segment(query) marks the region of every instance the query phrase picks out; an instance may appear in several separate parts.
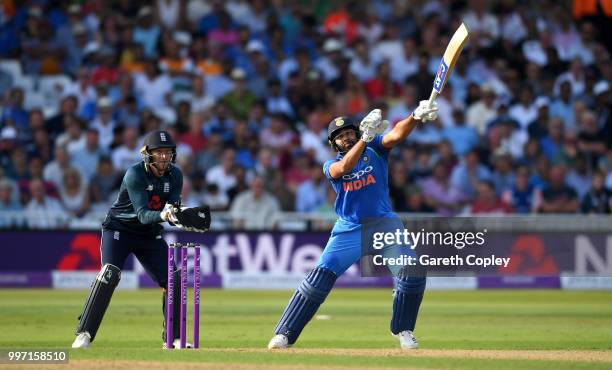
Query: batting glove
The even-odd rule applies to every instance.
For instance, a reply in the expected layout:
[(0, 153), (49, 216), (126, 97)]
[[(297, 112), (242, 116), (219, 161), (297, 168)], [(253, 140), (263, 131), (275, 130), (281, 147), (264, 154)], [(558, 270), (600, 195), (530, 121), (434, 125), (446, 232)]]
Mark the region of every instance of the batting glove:
[(419, 106), (415, 110), (412, 115), (414, 119), (424, 122), (429, 121), (433, 121), (437, 119), (438, 115), (438, 105), (436, 101), (433, 102), (430, 107), (428, 100), (420, 101)]

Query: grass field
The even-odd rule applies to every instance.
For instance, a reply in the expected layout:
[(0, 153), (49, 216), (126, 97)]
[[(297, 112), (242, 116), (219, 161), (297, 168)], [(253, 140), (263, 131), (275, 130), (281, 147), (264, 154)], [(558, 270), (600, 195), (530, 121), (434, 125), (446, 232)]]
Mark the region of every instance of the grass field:
[[(49, 364), (49, 368), (130, 368), (146, 368), (152, 370), (164, 368), (289, 368), (293, 369), (342, 367), (363, 368), (385, 368), (546, 369), (612, 369), (612, 292), (520, 291), (427, 292), (421, 311), (416, 332), (422, 348), (415, 351), (401, 351), (388, 330), (392, 299), (390, 290), (335, 290), (303, 333), (295, 348), (282, 352), (268, 352), (265, 347), (280, 314), (290, 295), (289, 291), (229, 291), (206, 289), (202, 292), (201, 350), (167, 351), (161, 349), (161, 296), (159, 290), (117, 291), (91, 350), (70, 351), (70, 366)], [(40, 290), (0, 290), (0, 348), (47, 348), (68, 349), (72, 341), (76, 320), (86, 295), (86, 291)], [(13, 365), (0, 365), (12, 369), (19, 368)]]

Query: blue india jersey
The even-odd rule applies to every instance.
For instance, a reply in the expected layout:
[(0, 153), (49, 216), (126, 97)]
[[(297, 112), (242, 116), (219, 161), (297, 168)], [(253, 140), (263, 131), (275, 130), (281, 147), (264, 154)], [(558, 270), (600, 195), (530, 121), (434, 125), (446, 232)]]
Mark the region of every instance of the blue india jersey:
[(368, 143), (356, 165), (351, 172), (337, 179), (333, 179), (329, 172), (329, 168), (333, 163), (343, 158), (339, 153), (336, 158), (325, 162), (323, 169), (325, 175), (331, 183), (336, 193), (335, 212), (341, 220), (359, 224), (364, 218), (389, 217), (395, 217), (389, 197), (388, 174), (388, 158), (389, 150), (383, 147), (381, 134)]

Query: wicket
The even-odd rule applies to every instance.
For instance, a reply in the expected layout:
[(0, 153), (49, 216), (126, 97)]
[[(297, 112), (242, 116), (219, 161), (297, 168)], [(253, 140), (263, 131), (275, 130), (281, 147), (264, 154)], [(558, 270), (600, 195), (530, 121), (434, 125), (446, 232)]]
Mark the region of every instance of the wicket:
[(166, 305), (167, 309), (166, 320), (166, 348), (170, 349), (174, 348), (173, 343), (174, 338), (172, 329), (174, 320), (173, 314), (174, 304), (174, 288), (175, 250), (180, 249), (180, 348), (186, 348), (187, 327), (187, 256), (188, 248), (194, 248), (194, 266), (193, 289), (193, 348), (199, 348), (199, 317), (200, 295), (200, 245), (196, 243), (170, 243), (168, 249), (168, 269), (167, 300)]

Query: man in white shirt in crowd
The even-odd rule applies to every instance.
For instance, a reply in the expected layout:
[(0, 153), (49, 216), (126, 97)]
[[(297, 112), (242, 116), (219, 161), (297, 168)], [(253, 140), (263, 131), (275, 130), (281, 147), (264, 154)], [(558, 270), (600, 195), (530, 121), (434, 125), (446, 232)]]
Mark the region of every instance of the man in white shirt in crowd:
[(263, 179), (259, 176), (254, 176), (250, 185), (250, 190), (241, 193), (237, 195), (231, 207), (230, 212), (232, 217), (235, 221), (235, 227), (249, 229), (268, 229), (274, 227), (276, 213), (280, 212), (280, 207), (276, 198), (270, 194), (264, 191), (264, 186)]

